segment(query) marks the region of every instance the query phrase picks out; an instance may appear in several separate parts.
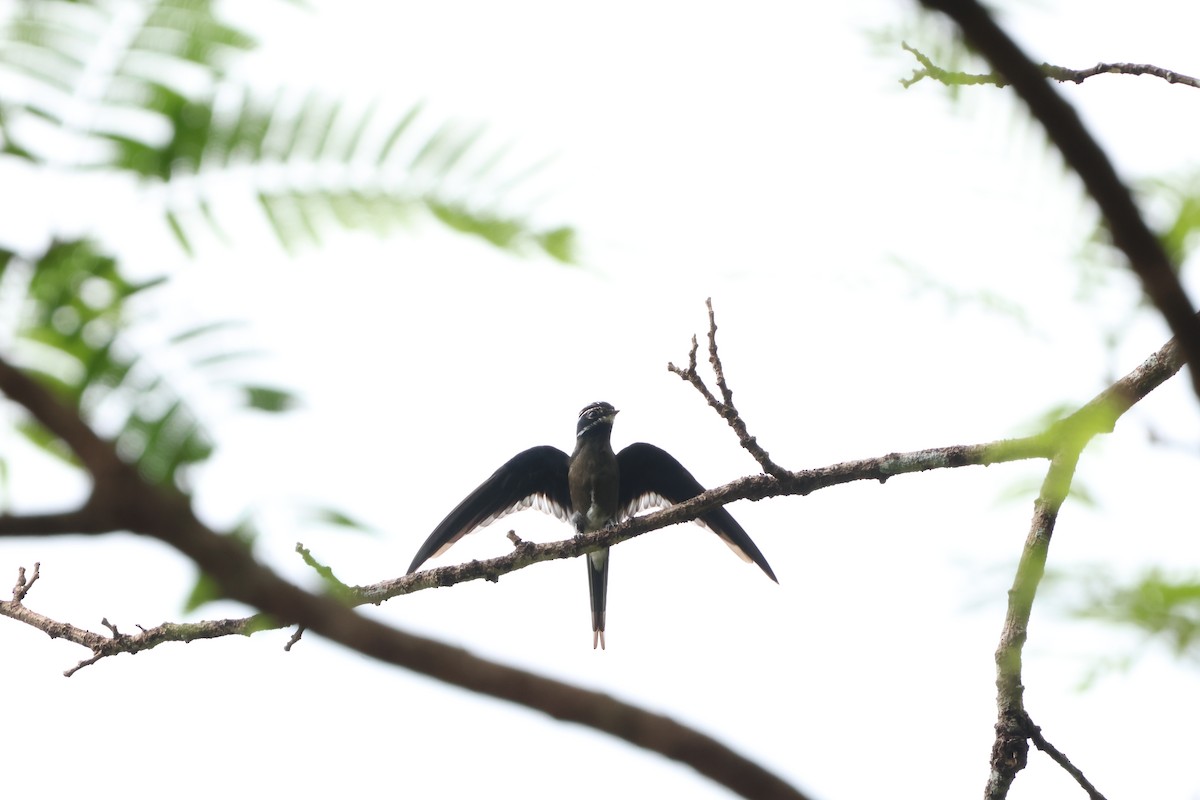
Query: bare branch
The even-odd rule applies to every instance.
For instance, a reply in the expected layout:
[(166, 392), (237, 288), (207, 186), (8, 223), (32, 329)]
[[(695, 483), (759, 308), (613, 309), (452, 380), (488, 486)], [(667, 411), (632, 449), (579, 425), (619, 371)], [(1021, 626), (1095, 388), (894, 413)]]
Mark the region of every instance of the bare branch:
[(1061, 767), (1072, 776), (1087, 793), (1091, 800), (1107, 800), (1075, 765), (1060, 751), (1046, 740), (1042, 733), (1041, 728), (1035, 725), (1030, 718), (1026, 715), (1025, 723), (1028, 736), (1040, 750), (1048, 755)]
[(1181, 285), (1175, 268), (1161, 243), (1147, 225), (1131, 194), (1118, 175), (1111, 161), (1074, 110), (1047, 81), (1043, 73), (996, 23), (989, 13), (975, 0), (922, 0), (927, 7), (943, 12), (957, 23), (966, 39), (1008, 80), (1043, 126), (1065, 160), (1080, 177), (1102, 213), (1115, 244), (1127, 257), (1130, 267), (1140, 279), (1145, 292), (1162, 314), (1181, 346), (1189, 364), (1193, 390), (1200, 398), (1200, 324), (1195, 315), (1195, 308)]
[[(1078, 84), (1089, 78), (1102, 74), (1148, 75), (1160, 78), (1168, 83), (1200, 88), (1200, 79), (1152, 65), (1121, 62), (1101, 62), (1092, 67), (1083, 69), (1074, 69), (1046, 63), (1039, 64), (1039, 68), (1045, 76), (1059, 82), (1072, 82)], [(908, 88), (926, 78), (951, 86), (964, 85), (993, 85), (997, 87), (1004, 87), (1010, 84), (1001, 73), (976, 74), (945, 70), (935, 65), (929, 57), (904, 41), (901, 47), (913, 55), (921, 65), (921, 69), (915, 69), (911, 77), (900, 81), (904, 87)]]
[[(542, 561), (571, 558), (668, 526), (688, 522), (715, 508), (742, 499), (756, 500), (785, 495), (805, 495), (821, 489), (861, 480), (885, 482), (893, 476), (932, 470), (1052, 457), (1061, 441), (1074, 441), (1081, 447), (1093, 434), (1111, 431), (1117, 419), (1138, 401), (1177, 372), (1183, 364), (1179, 349), (1173, 339), (1130, 372), (1044, 434), (980, 444), (941, 447), (856, 460), (814, 469), (783, 473), (782, 478), (765, 475), (748, 476), (709, 490), (688, 501), (582, 537), (541, 544), (523, 541), (511, 530), (507, 536), (514, 544), (513, 552), (495, 558), (435, 568), (367, 585), (347, 586), (328, 573), (340, 588), (339, 599), (347, 605), (379, 604), (394, 597), (434, 587), (444, 587), (479, 579), (495, 582), (503, 575)], [(284, 627), (289, 623), (257, 615), (239, 620), (215, 620), (176, 626), (158, 625), (155, 637), (129, 637), (122, 652), (137, 652), (167, 641), (187, 641), (224, 635), (248, 635), (259, 630)], [(314, 569), (326, 569), (299, 542), (296, 549)]]
[(13, 596), (12, 602), (20, 605), (40, 576), (40, 562), (35, 562), (32, 576), (26, 581), (26, 572), (24, 567), (19, 567), (18, 578), (12, 592)]
[[(560, 720), (586, 725), (686, 764), (742, 796), (802, 800), (806, 796), (769, 771), (708, 736), (669, 719), (605, 695), (480, 658), (458, 648), (367, 622), (363, 627), (381, 636), (373, 650), (382, 651), (382, 659), (461, 687), (529, 707)], [(261, 614), (244, 620), (228, 620), (189, 624), (166, 623), (133, 635), (119, 633), (107, 620), (102, 622), (113, 634), (109, 637), (46, 618), (13, 601), (0, 601), (0, 613), (47, 632), (53, 638), (63, 638), (90, 648), (94, 654), (63, 673), (67, 677), (111, 654), (139, 652), (169, 640), (186, 641), (235, 634), (247, 635), (265, 627), (280, 627)], [(301, 626), (287, 645), (293, 646), (303, 631)], [(350, 614), (356, 625), (364, 618)]]
[(1138, 76), (1147, 75), (1159, 78), (1171, 84), (1180, 84), (1194, 88), (1200, 88), (1200, 79), (1148, 64), (1137, 64), (1125, 62), (1100, 62), (1092, 67), (1078, 70), (1043, 63), (1041, 67), (1047, 76), (1061, 82), (1069, 81), (1078, 84), (1091, 77), (1102, 74), (1118, 74)]
[[(71, 426), (51, 430), (70, 445), (74, 439), (94, 451), (87, 461), (107, 469), (103, 498), (98, 492), (78, 513), (95, 515), (85, 530), (102, 530), (108, 525), (152, 536), (174, 546), (216, 580), (226, 595), (260, 609), (264, 613), (243, 619), (184, 624), (168, 623), (130, 635), (105, 622), (113, 635), (106, 636), (52, 620), (26, 608), (22, 601), (33, 581), (16, 586), (13, 601), (0, 602), (0, 613), (89, 648), (93, 656), (68, 671), (68, 675), (111, 654), (149, 649), (165, 641), (188, 641), (300, 623), (289, 648), (305, 628), (370, 656), (475, 692), (518, 703), (560, 719), (584, 724), (684, 762), (747, 797), (801, 797), (782, 780), (702, 734), (612, 698), (478, 658), (456, 648), (396, 630), (356, 614), (347, 606), (381, 601), (416, 590), (480, 578), (495, 580), (502, 574), (539, 561), (577, 556), (664, 526), (686, 521), (732, 500), (807, 493), (828, 486), (864, 479), (883, 481), (896, 474), (1032, 458), (1051, 458), (1069, 441), (1078, 452), (1094, 434), (1111, 429), (1118, 416), (1177, 371), (1183, 360), (1174, 340), (1047, 434), (989, 443), (892, 454), (818, 469), (742, 478), (678, 505), (581, 538), (541, 545), (520, 542), (513, 553), (497, 559), (431, 570), (323, 597), (303, 591), (256, 562), (240, 540), (211, 531), (195, 518), (185, 497), (146, 483), (111, 450), (111, 444)], [(42, 410), (34, 414), (43, 424), (58, 425), (65, 416), (56, 397), (0, 359), (0, 389), (16, 385), (20, 400)], [(696, 345), (693, 340), (691, 364), (694, 373)], [(323, 567), (308, 554), (314, 568)], [(58, 531), (60, 524), (42, 527)]]
[[(395, 629), (360, 615), (333, 597), (315, 595), (296, 587), (256, 561), (236, 537), (219, 535), (197, 520), (184, 496), (144, 482), (135, 469), (120, 460), (111, 444), (95, 435), (80, 418), (47, 390), (0, 358), (0, 391), (25, 406), (35, 418), (71, 447), (86, 450), (87, 457), (75, 450), (104, 492), (94, 492), (88, 507), (104, 521), (170, 543), (212, 577), (228, 597), (249, 604), (281, 623), (298, 623), (331, 640), (369, 656), (474, 692), (520, 704), (558, 719), (585, 725), (682, 762), (746, 798), (804, 798), (803, 794), (766, 769), (698, 731), (613, 698), (528, 672), (478, 658), (463, 650)], [(94, 654), (70, 673), (98, 660), (98, 652), (152, 635), (153, 630), (110, 638), (41, 617), (17, 602), (0, 602), (0, 613), (91, 648)]]
[(293, 647), (299, 642), (302, 637), (305, 630), (304, 626), (297, 626), (297, 628), (284, 647), (284, 652), (290, 652)]
[(741, 444), (758, 462), (766, 474), (781, 478), (788, 472), (771, 460), (768, 454), (749, 433), (746, 425), (733, 403), (732, 393), (726, 382), (716, 340), (717, 328), (711, 298), (706, 300), (709, 320), (709, 360), (722, 398), (719, 402), (699, 375), (696, 368), (698, 344), (695, 335), (692, 339), (688, 368), (684, 371), (672, 363), (668, 363), (668, 370), (678, 375), (684, 380), (692, 384), (714, 410), (733, 428)]

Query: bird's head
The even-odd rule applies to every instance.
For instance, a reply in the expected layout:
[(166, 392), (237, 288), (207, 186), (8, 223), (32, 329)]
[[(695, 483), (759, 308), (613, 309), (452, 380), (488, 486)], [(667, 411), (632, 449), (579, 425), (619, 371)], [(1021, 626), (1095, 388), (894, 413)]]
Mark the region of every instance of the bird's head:
[(585, 407), (580, 411), (577, 427), (577, 439), (590, 435), (609, 432), (618, 410), (606, 402), (596, 402)]

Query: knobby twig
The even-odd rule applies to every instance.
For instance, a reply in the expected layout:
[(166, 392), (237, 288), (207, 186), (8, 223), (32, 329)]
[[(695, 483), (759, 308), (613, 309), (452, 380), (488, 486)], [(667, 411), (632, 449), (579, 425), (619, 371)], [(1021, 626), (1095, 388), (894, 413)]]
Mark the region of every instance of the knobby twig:
[[(1142, 364), (1043, 434), (979, 444), (940, 447), (844, 462), (814, 469), (743, 477), (705, 492), (687, 501), (588, 535), (550, 543), (524, 542), (513, 531), (507, 535), (514, 545), (513, 552), (495, 558), (433, 568), (367, 585), (348, 586), (326, 571), (322, 576), (337, 583), (339, 601), (351, 606), (374, 604), (417, 591), (477, 580), (497, 581), (500, 576), (543, 561), (571, 558), (668, 526), (690, 521), (715, 508), (739, 500), (755, 500), (788, 495), (805, 495), (825, 488), (863, 480), (885, 482), (893, 476), (933, 470), (1053, 457), (1057, 443), (1065, 439), (1082, 440), (1101, 432), (1109, 432), (1123, 413), (1178, 371), (1182, 365), (1182, 354), (1173, 340), (1148, 357)], [(287, 624), (260, 614), (238, 620), (216, 620), (184, 624), (165, 623), (147, 631), (147, 635), (124, 637), (119, 647), (103, 636), (104, 655), (140, 652), (167, 641), (190, 641), (227, 635), (248, 635), (260, 630), (283, 627)], [(0, 517), (0, 536), (20, 533), (22, 516)], [(299, 543), (296, 549), (315, 570), (327, 570)], [(91, 633), (78, 628), (72, 640), (91, 647), (81, 640)], [(9, 605), (0, 600), (0, 615), (15, 616), (6, 612)]]
[(955, 21), (965, 38), (1012, 86), (1044, 128), (1068, 165), (1078, 174), (1102, 213), (1115, 245), (1124, 253), (1132, 270), (1138, 277), (1146, 294), (1162, 314), (1192, 367), (1190, 377), (1195, 394), (1200, 398), (1200, 322), (1196, 319), (1194, 306), (1180, 283), (1177, 272), (1162, 244), (1147, 225), (1131, 194), (1118, 175), (1111, 161), (1074, 110), (1050, 85), (1041, 69), (1034, 64), (976, 0), (922, 0), (925, 6), (944, 13)]
[[(417, 591), (478, 580), (498, 581), (500, 576), (545, 561), (572, 558), (675, 524), (691, 521), (711, 510), (737, 500), (755, 500), (787, 495), (804, 495), (824, 488), (862, 480), (885, 482), (892, 476), (932, 470), (1051, 457), (1051, 440), (1041, 435), (1026, 438), (896, 453), (785, 474), (783, 479), (765, 475), (744, 477), (705, 492), (688, 501), (582, 537), (547, 543), (526, 542), (514, 536), (514, 548), (508, 555), (433, 568), (368, 585), (348, 586), (331, 594), (347, 606), (374, 604)], [(107, 656), (145, 651), (167, 642), (188, 642), (231, 635), (250, 635), (258, 631), (285, 627), (290, 623), (259, 614), (239, 619), (210, 620), (193, 623), (165, 623), (135, 635), (111, 638), (15, 609), (11, 602), (0, 601), (0, 616), (7, 616), (91, 649), (95, 657), (71, 670), (70, 674)], [(21, 516), (0, 517), (6, 535), (19, 535)], [(296, 549), (314, 569), (323, 566), (298, 542)]]
[[(1200, 79), (1152, 65), (1121, 62), (1101, 62), (1090, 68), (1074, 69), (1042, 62), (1038, 67), (1044, 76), (1062, 83), (1069, 82), (1080, 84), (1085, 80), (1100, 74), (1147, 75), (1159, 78), (1171, 84), (1180, 84), (1200, 89)], [(937, 66), (926, 54), (902, 41), (901, 48), (908, 52), (921, 64), (921, 69), (915, 69), (910, 78), (900, 80), (901, 85), (908, 88), (926, 78), (951, 86), (972, 85), (992, 85), (1002, 89), (1010, 84), (1003, 74), (996, 72), (979, 74), (947, 70)]]
[(261, 614), (239, 619), (210, 620), (194, 623), (166, 623), (150, 628), (142, 628), (138, 634), (122, 634), (105, 617), (100, 624), (109, 629), (111, 635), (107, 636), (66, 623), (53, 620), (26, 607), (24, 601), (33, 584), (40, 576), (40, 563), (35, 563), (32, 578), (25, 584), (25, 568), (19, 568), (19, 576), (10, 601), (0, 601), (0, 615), (8, 617), (42, 631), (52, 638), (61, 639), (75, 643), (91, 650), (92, 655), (63, 672), (66, 677), (70, 677), (83, 668), (91, 665), (106, 657), (124, 653), (135, 653), (151, 649), (165, 642), (188, 642), (234, 635), (247, 635), (273, 626), (268, 617)]
[(23, 566), (19, 568), (18, 577), (17, 581), (13, 589), (13, 603), (20, 605), (40, 576), (40, 562), (34, 562), (33, 575), (26, 581), (26, 572)]
[[(461, 649), (401, 631), (360, 615), (334, 597), (314, 595), (291, 584), (255, 560), (244, 544), (232, 536), (221, 536), (197, 520), (185, 496), (149, 483), (119, 458), (112, 443), (97, 436), (74, 410), (61, 403), (50, 391), (0, 357), (0, 392), (25, 407), (48, 431), (62, 439), (84, 464), (93, 478), (93, 492), (84, 508), (89, 514), (88, 532), (126, 530), (158, 539), (176, 548), (216, 581), (225, 596), (257, 608), (280, 623), (299, 624), (331, 640), (379, 660), (423, 674), (455, 686), (528, 707), (559, 720), (585, 725), (685, 764), (744, 797), (801, 800), (805, 795), (775, 774), (703, 733), (606, 695), (476, 657)], [(23, 606), (23, 600), (0, 602), (0, 613), (67, 638), (81, 630), (37, 616)], [(79, 643), (95, 651), (147, 635), (104, 637), (84, 630)], [(16, 519), (10, 517), (7, 533), (15, 533)]]
[(741, 444), (758, 462), (766, 474), (779, 478), (786, 476), (788, 472), (770, 459), (769, 455), (749, 433), (746, 425), (733, 403), (732, 393), (726, 382), (716, 340), (717, 328), (711, 298), (706, 298), (709, 321), (709, 361), (722, 397), (719, 402), (697, 372), (697, 357), (698, 345), (697, 338), (693, 335), (687, 370), (681, 369), (673, 363), (668, 363), (668, 369), (693, 386), (706, 400), (710, 406), (733, 428)]
[[(94, 656), (68, 671), (68, 675), (111, 654), (149, 649), (164, 641), (189, 641), (301, 623), (287, 645), (295, 645), (306, 627), (359, 651), (464, 688), (519, 703), (561, 719), (582, 723), (684, 762), (741, 794), (753, 797), (801, 797), (795, 789), (762, 768), (703, 735), (609, 697), (477, 658), (459, 649), (383, 626), (352, 613), (347, 606), (379, 602), (412, 591), (482, 578), (496, 580), (502, 574), (548, 559), (574, 557), (668, 525), (691, 520), (711, 509), (734, 501), (808, 492), (856, 480), (886, 481), (890, 476), (927, 470), (1035, 458), (1052, 458), (1065, 440), (1083, 444), (1097, 433), (1110, 431), (1121, 414), (1180, 369), (1183, 362), (1179, 348), (1173, 340), (1129, 374), (1044, 434), (977, 445), (956, 446), (893, 454), (810, 470), (745, 477), (680, 504), (582, 538), (540, 545), (523, 542), (513, 534), (514, 552), (499, 558), (430, 570), (368, 586), (346, 586), (299, 544), (296, 550), (335, 590), (335, 598), (313, 596), (282, 580), (260, 565), (231, 537), (218, 537), (193, 518), (187, 506), (155, 507), (157, 489), (142, 482), (124, 489), (142, 494), (137, 517), (124, 518), (109, 509), (119, 522), (175, 545), (226, 586), (228, 595), (263, 609), (264, 613), (243, 619), (183, 624), (168, 623), (128, 636), (111, 627), (109, 637), (50, 620), (25, 608), (22, 601), (39, 572), (26, 584), (19, 579), (12, 601), (0, 601), (0, 613), (91, 649)], [(0, 391), (21, 397), (35, 405), (58, 401), (0, 358)], [(46, 515), (37, 517), (39, 532), (67, 532), (66, 521), (97, 507), (90, 499), (84, 508), (54, 521)], [(14, 535), (21, 530), (22, 517), (0, 517), (0, 534)], [(710, 305), (710, 345), (715, 355), (715, 328)], [(190, 539), (178, 539), (180, 528), (190, 533)], [(120, 471), (106, 463), (111, 478)], [(101, 522), (93, 522), (90, 529), (100, 533)], [(34, 414), (53, 421), (54, 414)]]

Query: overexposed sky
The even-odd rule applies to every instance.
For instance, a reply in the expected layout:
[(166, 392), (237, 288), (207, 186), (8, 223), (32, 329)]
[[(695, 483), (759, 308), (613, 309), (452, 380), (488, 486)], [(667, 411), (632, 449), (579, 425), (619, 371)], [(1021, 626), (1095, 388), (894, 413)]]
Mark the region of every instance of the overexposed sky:
[[(970, 88), (956, 105), (933, 83), (900, 89), (914, 64), (895, 39), (926, 47), (909, 4), (688, 3), (579, 5), (548, 2), (381, 4), (353, 0), (252, 18), (267, 40), (245, 73), (266, 87), (282, 80), (356, 98), (379, 94), (400, 108), (425, 98), (430, 117), (485, 122), (494, 143), (515, 142), (514, 159), (558, 156), (532, 183), (539, 221), (576, 224), (584, 237), (581, 268), (513, 258), (425, 223), (388, 240), (346, 233), (289, 261), (252, 218), (229, 246), (206, 240), (191, 263), (118, 197), (61, 204), (51, 190), (29, 200), (30, 227), (92, 213), (135, 270), (175, 274), (151, 331), (227, 316), (250, 321), (234, 343), (266, 351), (246, 371), (299, 390), (304, 407), (281, 419), (231, 413), (201, 390), (221, 449), (197, 478), (198, 508), (217, 527), (256, 513), (262, 559), (300, 581), (310, 580), (291, 547), (301, 540), (351, 584), (398, 576), (433, 525), (503, 460), (536, 443), (571, 449), (577, 409), (597, 399), (619, 407), (613, 445), (648, 440), (672, 452), (709, 486), (757, 471), (730, 431), (665, 365), (685, 361), (691, 335), (705, 333), (704, 297), (714, 298), (727, 376), (750, 429), (781, 465), (799, 469), (903, 450), (1015, 436), (1055, 404), (1084, 402), (1167, 340), (1154, 315), (1139, 316), (1110, 354), (1102, 338), (1131, 314), (1133, 282), (1118, 272), (1084, 301), (1078, 256), (1095, 216), (1008, 91)], [(955, 470), (730, 507), (780, 576), (777, 587), (701, 528), (683, 525), (624, 544), (613, 552), (607, 652), (592, 652), (582, 565), (556, 561), (491, 582), (418, 593), (365, 611), (389, 623), (670, 714), (757, 758), (818, 798), (894, 795), (897, 780), (925, 797), (975, 796), (983, 787), (995, 719), (993, 654), (1042, 463)], [(11, 684), (10, 729), (23, 729), (5, 786), (64, 797), (117, 773), (191, 797), (267, 791), (297, 797), (342, 793), (612, 797), (618, 793), (727, 796), (691, 772), (602, 736), (391, 669), (309, 637), (285, 654), (286, 632), (176, 646), (105, 661), (63, 680), (83, 651), (7, 621), (0, 634)], [(1108, 797), (1195, 798), (1195, 671), (1152, 646), (1129, 672), (1109, 675), (1084, 693), (1077, 686), (1099, 661), (1137, 650), (1137, 639), (1064, 619), (1042, 602), (1035, 608), (1023, 675), (1030, 715)], [(1082, 458), (1079, 477), (1100, 504), (1067, 503), (1051, 549), (1051, 567), (1101, 563), (1125, 575), (1148, 563), (1195, 570), (1195, 402), (1178, 378), (1145, 401)], [(120, 535), (99, 540), (0, 540), (0, 576), (41, 560), (43, 576), (26, 603), (44, 614), (98, 630), (101, 616), (126, 629), (177, 619), (194, 571), (165, 546)], [(1065, 2), (1010, 8), (1007, 18), (1036, 59), (1081, 67), (1101, 61), (1144, 61), (1197, 76), (1194, 12), (1176, 3)], [(1193, 171), (1200, 92), (1146, 78), (1106, 76), (1060, 90), (1085, 114), (1130, 179)], [(465, 538), (436, 564), (506, 553), (508, 528), (531, 540), (563, 538), (568, 528), (530, 511)], [(52, 504), (80, 496), (82, 482), (27, 461), (21, 442), (6, 438), (16, 502)], [(1038, 753), (1009, 795), (1016, 800), (1070, 796), (1079, 788)], [(314, 526), (299, 512), (311, 505), (335, 505), (379, 529), (376, 537)], [(1148, 427), (1187, 448), (1147, 447)], [(246, 609), (218, 603), (200, 616), (242, 615)]]

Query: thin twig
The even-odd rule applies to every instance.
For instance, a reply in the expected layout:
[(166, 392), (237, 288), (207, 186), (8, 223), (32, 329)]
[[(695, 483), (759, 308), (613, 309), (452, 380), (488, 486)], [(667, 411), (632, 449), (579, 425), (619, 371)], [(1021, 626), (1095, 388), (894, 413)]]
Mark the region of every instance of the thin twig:
[[(1101, 62), (1090, 68), (1074, 69), (1044, 62), (1038, 66), (1045, 76), (1061, 83), (1071, 82), (1079, 85), (1086, 79), (1102, 74), (1119, 74), (1137, 76), (1148, 75), (1162, 79), (1168, 83), (1200, 88), (1200, 79), (1152, 65), (1121, 62)], [(899, 80), (903, 87), (908, 88), (926, 78), (951, 86), (972, 85), (991, 85), (1004, 88), (1010, 84), (1001, 73), (968, 73), (940, 68), (926, 55), (903, 41), (900, 47), (913, 55), (921, 65), (921, 69), (914, 69), (911, 78)]]
[(305, 630), (304, 626), (301, 625), (296, 627), (296, 629), (283, 648), (285, 652), (290, 652), (294, 646), (299, 642), (302, 637)]
[(1027, 734), (1038, 749), (1045, 753), (1077, 781), (1076, 782), (1086, 791), (1091, 800), (1107, 800), (1074, 764), (1060, 751), (1045, 739), (1040, 728), (1026, 714), (1025, 721)]
[(668, 369), (692, 385), (705, 399), (710, 406), (733, 428), (741, 444), (755, 459), (766, 474), (782, 479), (789, 472), (771, 460), (766, 450), (759, 445), (756, 438), (750, 435), (743, 419), (733, 403), (733, 394), (726, 382), (716, 340), (717, 327), (711, 297), (706, 302), (709, 320), (709, 359), (722, 399), (718, 400), (704, 382), (697, 370), (698, 341), (693, 335), (687, 370), (681, 369), (672, 363), (668, 363)]
[(32, 576), (26, 581), (26, 571), (24, 567), (19, 567), (17, 583), (14, 586), (12, 594), (12, 603), (16, 605), (20, 606), (40, 576), (40, 562), (35, 562)]
[[(548, 543), (515, 542), (514, 551), (496, 558), (434, 568), (372, 584), (348, 587), (349, 595), (341, 600), (349, 605), (376, 604), (407, 593), (481, 579), (491, 580), (538, 562), (574, 557), (670, 525), (687, 522), (715, 508), (740, 499), (756, 500), (783, 495), (803, 495), (828, 487), (863, 480), (886, 481), (893, 476), (932, 470), (1051, 457), (1061, 440), (1085, 441), (1088, 436), (1111, 430), (1120, 415), (1181, 369), (1182, 355), (1174, 339), (1045, 434), (973, 445), (960, 445), (885, 455), (784, 474), (783, 479), (766, 475), (747, 476), (705, 492), (691, 500), (583, 537)], [(139, 652), (169, 641), (185, 642), (286, 627), (286, 622), (261, 614), (239, 619), (211, 620), (193, 623), (167, 623), (121, 639), (118, 647), (107, 637), (37, 615), (17, 603), (0, 601), (0, 614), (34, 626), (56, 638), (64, 638), (91, 649), (101, 656)], [(19, 531), (19, 517), (10, 517), (9, 535)]]
[[(277, 625), (285, 622), (298, 623), (329, 639), (378, 660), (433, 677), (445, 683), (539, 711), (555, 719), (581, 724), (680, 762), (745, 797), (802, 800), (803, 794), (777, 775), (707, 735), (675, 721), (605, 695), (481, 658), (435, 640), (406, 633), (354, 612), (338, 598), (311, 594), (287, 581), (257, 561), (239, 538), (216, 533), (197, 519), (185, 495), (146, 482), (137, 471), (118, 457), (114, 445), (96, 435), (77, 414), (48, 390), (0, 357), (0, 391), (25, 407), (52, 434), (61, 438), (83, 461), (97, 487), (87, 506), (100, 523), (154, 537), (174, 547), (212, 577), (226, 596), (262, 610)], [(56, 627), (79, 631), (50, 620), (39, 626), (21, 604), (3, 600), (0, 614), (33, 624), (53, 636)], [(118, 648), (151, 632), (107, 640)], [(105, 638), (83, 631), (95, 645), (93, 660), (106, 645), (94, 640)]]

